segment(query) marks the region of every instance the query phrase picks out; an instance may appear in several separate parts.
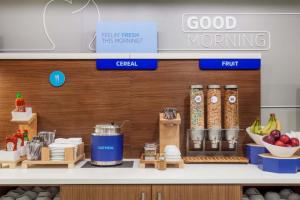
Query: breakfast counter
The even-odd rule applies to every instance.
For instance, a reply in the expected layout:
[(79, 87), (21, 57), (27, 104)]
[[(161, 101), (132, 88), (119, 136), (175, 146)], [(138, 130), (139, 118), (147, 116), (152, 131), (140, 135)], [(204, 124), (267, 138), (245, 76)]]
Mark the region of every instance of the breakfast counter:
[(160, 171), (156, 169), (149, 168), (145, 169), (138, 168), (138, 160), (135, 160), (133, 168), (80, 168), (86, 162), (81, 162), (74, 169), (60, 168), (34, 168), (24, 169), (20, 168), (14, 169), (0, 169), (0, 185), (27, 185), (25, 184), (35, 185), (54, 184), (52, 185), (77, 184), (233, 184), (250, 185), (254, 184), (261, 185), (295, 185), (300, 184), (300, 174), (281, 174), (265, 172), (261, 171), (257, 166), (248, 164), (249, 165), (235, 164), (203, 164), (185, 165), (183, 169), (168, 169), (164, 171)]

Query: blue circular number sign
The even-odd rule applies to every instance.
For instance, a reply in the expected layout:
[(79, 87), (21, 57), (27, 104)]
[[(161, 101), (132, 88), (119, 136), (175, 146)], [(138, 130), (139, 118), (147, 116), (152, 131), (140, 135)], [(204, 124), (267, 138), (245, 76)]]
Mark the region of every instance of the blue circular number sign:
[(50, 75), (50, 76), (49, 80), (51, 85), (55, 87), (61, 87), (65, 82), (65, 76), (63, 72), (59, 71), (53, 71)]

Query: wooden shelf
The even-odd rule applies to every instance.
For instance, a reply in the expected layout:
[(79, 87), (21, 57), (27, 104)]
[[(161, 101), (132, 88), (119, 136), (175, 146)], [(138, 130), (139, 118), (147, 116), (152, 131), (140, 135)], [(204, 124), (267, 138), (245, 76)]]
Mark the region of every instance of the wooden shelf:
[(12, 169), (16, 168), (18, 164), (25, 160), (26, 160), (26, 156), (23, 156), (18, 159), (19, 160), (13, 161), (0, 161), (0, 168), (3, 168), (7, 166), (8, 168)]
[(26, 160), (22, 162), (22, 168), (28, 168), (28, 167), (36, 165), (37, 166), (43, 167), (47, 165), (67, 165), (69, 169), (70, 168), (74, 168), (76, 163), (81, 160), (84, 160), (85, 158), (85, 154), (80, 154), (75, 160), (69, 161), (45, 161), (41, 160), (35, 161)]
[(14, 120), (12, 119), (11, 121), (12, 123), (23, 124), (25, 125), (30, 124), (36, 120), (37, 118), (37, 114), (36, 113), (32, 113), (32, 116), (29, 120), (25, 121)]
[(216, 163), (223, 163), (231, 164), (235, 163), (240, 164), (248, 164), (249, 162), (249, 160), (248, 159), (244, 157), (234, 156), (197, 156), (195, 157), (189, 156), (185, 157), (183, 157), (184, 163), (189, 164), (193, 164)]
[(0, 60), (17, 59), (15, 60), (34, 59), (58, 59), (62, 60), (66, 59), (79, 60), (107, 59), (120, 59), (122, 58), (127, 59), (131, 58), (132, 59), (190, 59), (213, 58), (229, 58), (227, 59), (233, 58), (237, 59), (238, 58), (247, 58), (249, 59), (254, 58), (261, 59), (261, 53), (200, 53), (186, 52), (184, 53), (0, 53)]
[(37, 113), (33, 113), (31, 118), (29, 120), (25, 121), (11, 120), (11, 122), (16, 124), (18, 125), (18, 129), (23, 131), (26, 130), (28, 131), (28, 134), (29, 140), (32, 140), (33, 137), (37, 135)]

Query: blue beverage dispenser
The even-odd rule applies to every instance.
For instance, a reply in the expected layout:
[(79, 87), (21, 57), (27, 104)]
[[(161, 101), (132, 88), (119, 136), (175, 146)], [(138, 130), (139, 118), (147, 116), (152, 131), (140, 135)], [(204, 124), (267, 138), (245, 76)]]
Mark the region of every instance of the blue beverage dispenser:
[(93, 165), (104, 166), (109, 166), (121, 164), (123, 159), (123, 135), (121, 132), (121, 128), (120, 126), (113, 123), (109, 124), (96, 125), (95, 129), (95, 133), (91, 133), (91, 162)]

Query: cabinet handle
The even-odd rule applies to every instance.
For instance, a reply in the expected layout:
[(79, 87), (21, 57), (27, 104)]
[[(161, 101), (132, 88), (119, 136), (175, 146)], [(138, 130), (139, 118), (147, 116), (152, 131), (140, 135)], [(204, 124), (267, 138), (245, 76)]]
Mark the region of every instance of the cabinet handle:
[(161, 192), (158, 192), (157, 195), (157, 200), (162, 200), (162, 196)]
[(141, 200), (145, 200), (145, 192), (141, 192)]

